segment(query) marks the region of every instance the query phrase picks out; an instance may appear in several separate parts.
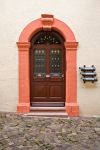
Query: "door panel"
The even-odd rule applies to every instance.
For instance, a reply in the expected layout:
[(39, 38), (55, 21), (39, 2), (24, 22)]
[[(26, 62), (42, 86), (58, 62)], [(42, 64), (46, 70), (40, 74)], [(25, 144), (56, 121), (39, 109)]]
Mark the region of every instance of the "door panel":
[(55, 98), (62, 98), (63, 96), (62, 85), (50, 85), (50, 97)]
[(33, 95), (33, 98), (36, 98), (41, 97), (42, 99), (47, 97), (47, 88), (45, 84), (37, 84), (33, 85), (33, 93), (32, 91)]

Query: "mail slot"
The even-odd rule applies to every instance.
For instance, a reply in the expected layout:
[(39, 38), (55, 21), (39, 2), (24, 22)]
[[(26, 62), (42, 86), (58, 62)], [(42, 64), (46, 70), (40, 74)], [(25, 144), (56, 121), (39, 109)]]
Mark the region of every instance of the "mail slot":
[(81, 79), (85, 82), (84, 83), (87, 81), (89, 81), (93, 83), (98, 80), (96, 79), (98, 78), (83, 78)]
[(80, 74), (83, 76), (96, 76), (96, 73), (94, 72), (81, 72)]
[(88, 68), (85, 64), (84, 66), (78, 68), (82, 71), (95, 71), (96, 69), (94, 65), (93, 65), (89, 67)]
[(79, 67), (81, 76), (81, 80), (82, 79), (84, 83), (89, 81), (90, 82), (94, 83), (95, 81), (96, 83), (97, 79), (96, 75), (97, 75), (95, 71), (96, 71), (96, 67), (94, 65), (87, 67), (89, 66), (83, 65), (85, 66)]

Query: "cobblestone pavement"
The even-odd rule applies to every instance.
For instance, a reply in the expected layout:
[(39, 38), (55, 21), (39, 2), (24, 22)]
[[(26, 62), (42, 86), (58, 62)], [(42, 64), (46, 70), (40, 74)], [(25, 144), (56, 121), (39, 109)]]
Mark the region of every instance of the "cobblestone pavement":
[(79, 117), (75, 118), (62, 118), (52, 117), (54, 118), (46, 117), (30, 117), (16, 114), (12, 113), (0, 113), (0, 150), (100, 150), (100, 118)]

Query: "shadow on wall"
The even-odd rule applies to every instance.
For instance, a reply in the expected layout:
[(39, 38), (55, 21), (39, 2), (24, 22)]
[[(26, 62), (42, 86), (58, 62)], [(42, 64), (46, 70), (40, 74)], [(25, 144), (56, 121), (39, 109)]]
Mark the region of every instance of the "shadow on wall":
[(98, 83), (94, 83), (88, 82), (84, 83), (82, 80), (81, 83), (85, 88), (96, 88), (97, 84)]

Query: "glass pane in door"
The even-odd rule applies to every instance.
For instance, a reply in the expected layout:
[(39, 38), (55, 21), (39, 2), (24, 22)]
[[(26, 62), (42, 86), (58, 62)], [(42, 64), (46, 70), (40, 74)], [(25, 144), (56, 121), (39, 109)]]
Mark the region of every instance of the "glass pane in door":
[(35, 49), (34, 54), (34, 75), (37, 76), (43, 76), (45, 74), (46, 70), (46, 54), (45, 49)]
[(61, 61), (62, 63), (61, 50), (59, 49), (51, 49), (50, 52), (50, 71), (51, 75), (55, 76), (59, 76), (62, 72), (62, 69), (61, 64), (62, 64)]

